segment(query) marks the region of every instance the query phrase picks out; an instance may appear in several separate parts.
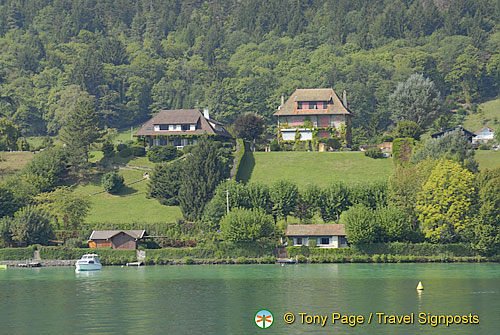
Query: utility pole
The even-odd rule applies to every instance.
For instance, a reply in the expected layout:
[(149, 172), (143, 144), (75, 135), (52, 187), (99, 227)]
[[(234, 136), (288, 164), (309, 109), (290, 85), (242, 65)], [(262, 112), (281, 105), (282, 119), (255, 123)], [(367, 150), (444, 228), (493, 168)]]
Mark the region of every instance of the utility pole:
[(229, 192), (228, 190), (224, 191), (226, 192), (226, 201), (227, 213), (229, 213)]

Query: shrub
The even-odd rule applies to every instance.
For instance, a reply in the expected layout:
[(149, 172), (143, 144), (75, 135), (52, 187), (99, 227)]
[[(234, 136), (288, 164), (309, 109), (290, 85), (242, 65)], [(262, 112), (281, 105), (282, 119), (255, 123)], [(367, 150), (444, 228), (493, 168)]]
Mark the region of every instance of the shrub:
[(236, 257), (235, 263), (238, 264), (246, 264), (248, 261), (246, 257), (241, 256), (237, 258)]
[(132, 146), (130, 149), (133, 156), (138, 157), (144, 157), (146, 154), (145, 148), (141, 146)]
[(480, 150), (489, 150), (490, 148), (488, 144), (486, 143), (482, 143), (479, 147)]
[(125, 149), (129, 147), (125, 144), (121, 143), (117, 145), (116, 148), (118, 152), (120, 152)]
[(102, 144), (101, 152), (102, 150), (104, 157), (109, 157), (113, 155), (114, 153), (114, 147), (112, 143), (108, 141), (107, 141)]
[(378, 241), (379, 231), (377, 223), (374, 219), (374, 215), (373, 210), (363, 205), (355, 205), (341, 215), (340, 220), (345, 226), (348, 241), (355, 244), (362, 243), (372, 243)]
[(119, 156), (123, 158), (125, 158), (131, 156), (132, 152), (130, 148), (127, 147), (125, 148), (120, 151), (119, 152)]
[(29, 143), (28, 142), (25, 137), (21, 137), (17, 139), (17, 147), (19, 151), (29, 151), (30, 149)]
[(104, 188), (108, 193), (112, 194), (116, 194), (121, 190), (124, 185), (124, 177), (120, 175), (119, 175), (117, 170), (115, 170), (107, 173), (103, 175), (102, 180), (102, 184)]
[(239, 208), (235, 208), (223, 217), (220, 223), (220, 227), (222, 231), (222, 234), (225, 240), (233, 242), (242, 242), (255, 241), (271, 235), (274, 229), (274, 222), (272, 216), (266, 214), (264, 210), (260, 208), (249, 209)]
[(280, 151), (281, 149), (281, 148), (277, 139), (273, 139), (275, 140), (271, 141), (270, 146), (270, 150), (273, 151)]
[(184, 257), (182, 261), (183, 263), (188, 265), (193, 264), (194, 264), (194, 260), (192, 258), (188, 257)]
[(172, 160), (176, 158), (177, 156), (177, 150), (174, 146), (168, 145), (164, 146), (154, 146), (148, 151), (147, 156), (149, 160), (150, 161), (154, 163), (164, 162)]
[(365, 156), (369, 157), (374, 159), (383, 158), (383, 154), (380, 148), (370, 148), (366, 150), (364, 154), (365, 154)]

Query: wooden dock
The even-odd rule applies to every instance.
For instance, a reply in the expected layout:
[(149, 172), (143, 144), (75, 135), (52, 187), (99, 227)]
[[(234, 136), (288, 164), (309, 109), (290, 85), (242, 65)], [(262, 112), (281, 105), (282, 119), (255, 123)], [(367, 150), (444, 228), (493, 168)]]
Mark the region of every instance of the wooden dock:
[(140, 266), (144, 265), (144, 263), (140, 261), (138, 262), (136, 262), (126, 263), (126, 266)]

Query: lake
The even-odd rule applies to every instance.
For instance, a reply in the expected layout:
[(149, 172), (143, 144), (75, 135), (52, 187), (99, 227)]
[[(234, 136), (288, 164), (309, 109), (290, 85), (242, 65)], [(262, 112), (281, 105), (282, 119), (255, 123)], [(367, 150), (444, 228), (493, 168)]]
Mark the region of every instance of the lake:
[[(293, 265), (241, 265), (114, 267), (103, 267), (102, 271), (76, 274), (73, 268), (0, 269), (0, 333), (5, 334), (285, 334), (408, 334), (423, 333), (442, 334), (496, 334), (500, 328), (500, 264), (333, 264)], [(432, 325), (419, 323), (419, 313), (423, 313), (423, 321), (427, 321), (427, 315), (459, 315), (457, 322), (474, 322), (473, 316), (477, 315), (479, 323), (471, 324)], [(271, 310), (275, 322), (267, 329), (259, 329), (254, 322), (256, 312), (262, 309)], [(384, 323), (384, 316), (375, 313), (386, 313), (386, 323), (390, 321), (388, 315), (408, 316), (404, 320), (413, 322), (409, 324), (379, 324), (379, 316)], [(293, 313), (295, 321), (292, 325), (284, 322), (284, 313)], [(415, 288), (420, 280), (426, 289), (419, 295)], [(357, 321), (357, 325), (342, 324), (341, 315), (346, 315), (344, 321)], [(305, 322), (322, 320), (320, 316), (327, 317), (324, 325)], [(332, 322), (333, 312), (338, 319)], [(368, 324), (370, 312), (373, 318)]]

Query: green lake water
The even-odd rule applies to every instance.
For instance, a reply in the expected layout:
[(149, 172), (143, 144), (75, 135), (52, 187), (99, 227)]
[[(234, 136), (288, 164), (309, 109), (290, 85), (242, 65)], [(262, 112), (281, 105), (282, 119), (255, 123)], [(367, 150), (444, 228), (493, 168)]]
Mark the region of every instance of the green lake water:
[[(311, 265), (152, 266), (138, 268), (104, 267), (101, 272), (77, 273), (71, 268), (8, 269), (0, 271), (0, 334), (310, 334), (500, 334), (500, 264), (319, 264)], [(429, 313), (433, 315), (479, 315), (479, 324), (440, 325), (436, 327), (419, 324), (418, 313)], [(378, 324), (378, 317), (374, 314), (371, 323), (367, 324), (370, 313), (404, 314), (414, 313), (414, 323), (402, 325)], [(274, 323), (269, 329), (259, 329), (254, 322), (254, 314), (261, 309), (268, 309), (274, 314)], [(352, 327), (346, 324), (332, 323), (332, 313), (364, 316), (364, 323)], [(299, 313), (329, 316), (326, 325), (302, 324)], [(297, 320), (292, 324), (286, 324), (283, 319), (285, 313), (293, 313)], [(420, 279), (425, 289), (420, 295), (415, 288)]]

